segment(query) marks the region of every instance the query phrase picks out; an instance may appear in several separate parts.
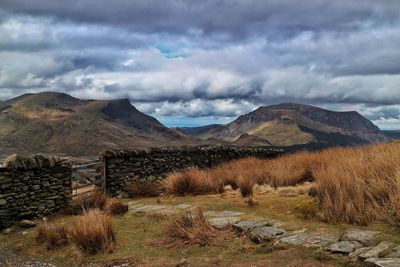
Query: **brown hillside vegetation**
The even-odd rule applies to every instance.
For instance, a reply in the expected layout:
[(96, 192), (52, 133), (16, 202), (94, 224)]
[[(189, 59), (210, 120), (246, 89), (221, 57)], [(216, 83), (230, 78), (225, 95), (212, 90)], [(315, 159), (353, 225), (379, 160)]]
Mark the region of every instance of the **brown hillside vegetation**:
[(356, 148), (334, 148), (314, 153), (304, 152), (284, 156), (271, 160), (263, 160), (251, 158), (230, 162), (209, 170), (200, 170), (190, 169), (183, 172), (170, 174), (166, 181), (166, 187), (169, 193), (176, 195), (199, 194), (220, 193), (224, 185), (230, 185), (234, 188), (239, 187), (243, 195), (247, 196), (252, 194), (249, 184), (267, 184), (276, 187), (295, 185), (308, 181), (316, 181), (315, 195), (319, 209), (317, 216), (322, 220), (332, 223), (351, 223), (364, 225), (381, 218), (386, 221), (399, 220), (400, 216), (399, 196), (400, 190), (400, 141), (386, 144), (372, 145)]

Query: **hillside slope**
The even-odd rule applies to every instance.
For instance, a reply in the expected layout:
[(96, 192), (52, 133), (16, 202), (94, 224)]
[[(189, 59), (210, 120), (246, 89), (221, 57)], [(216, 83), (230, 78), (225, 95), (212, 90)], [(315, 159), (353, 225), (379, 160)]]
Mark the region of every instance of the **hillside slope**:
[(353, 145), (376, 142), (383, 142), (389, 139), (381, 130), (370, 121), (358, 113), (353, 111), (347, 112), (335, 112), (312, 106), (292, 103), (285, 103), (277, 105), (260, 107), (252, 112), (241, 116), (230, 124), (205, 127), (199, 130), (193, 129), (183, 129), (185, 133), (203, 139), (214, 138), (234, 142), (243, 138), (243, 134), (248, 140), (248, 135), (258, 137), (257, 140), (264, 139), (274, 146), (289, 146), (316, 143), (336, 145)]
[(138, 111), (127, 99), (115, 100), (81, 100), (62, 93), (45, 92), (36, 94), (26, 94), (0, 104), (0, 153), (2, 157), (14, 153), (22, 153), (26, 154), (42, 152), (63, 154), (79, 156), (90, 156), (97, 155), (102, 149), (126, 149), (151, 146), (163, 146), (189, 144), (193, 142), (191, 138), (168, 129), (154, 118)]

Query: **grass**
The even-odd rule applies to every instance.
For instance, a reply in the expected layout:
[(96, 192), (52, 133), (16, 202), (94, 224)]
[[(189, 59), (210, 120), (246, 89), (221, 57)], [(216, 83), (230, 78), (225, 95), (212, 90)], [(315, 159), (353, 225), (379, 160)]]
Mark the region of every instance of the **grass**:
[(124, 203), (121, 199), (113, 198), (111, 198), (106, 205), (105, 210), (108, 215), (115, 216), (121, 216), (128, 212), (128, 205)]
[(155, 181), (143, 180), (131, 180), (126, 186), (126, 190), (130, 198), (148, 197), (152, 197), (159, 196), (162, 192), (162, 187), (160, 183)]
[(190, 194), (195, 195), (215, 193), (220, 193), (225, 185), (233, 185), (233, 188), (239, 187), (244, 198), (252, 195), (252, 187), (256, 184), (270, 185), (274, 188), (286, 186), (294, 186), (311, 181), (316, 181), (316, 186), (311, 192), (317, 199), (319, 210), (317, 218), (330, 223), (345, 223), (365, 225), (379, 219), (400, 224), (400, 203), (399, 199), (400, 187), (400, 141), (387, 144), (372, 145), (356, 148), (335, 148), (313, 153), (304, 152), (283, 156), (276, 159), (268, 160), (249, 158), (226, 163), (208, 170), (199, 170), (192, 168), (183, 172), (170, 174), (166, 179), (167, 190), (170, 194), (182, 196)]
[(215, 245), (218, 242), (220, 242), (225, 239), (233, 236), (224, 231), (215, 230), (207, 221), (203, 211), (200, 207), (193, 211), (183, 211), (172, 217), (164, 232), (164, 237), (154, 240), (151, 244), (164, 245), (171, 247), (181, 247), (194, 245), (205, 246)]
[(48, 250), (52, 250), (61, 248), (65, 246), (70, 242), (69, 235), (69, 230), (65, 223), (63, 222), (56, 223), (50, 224), (45, 220), (39, 224), (37, 228), (37, 232), (36, 241), (39, 243), (45, 243)]
[(82, 213), (91, 209), (97, 209), (104, 210), (109, 199), (109, 198), (106, 193), (99, 191), (93, 191), (93, 192), (81, 194), (71, 200), (67, 209), (67, 213), (72, 214), (82, 214)]
[(97, 212), (91, 211), (93, 212), (86, 212), (80, 216), (76, 220), (76, 227), (70, 230), (71, 240), (78, 252), (84, 255), (93, 255), (99, 252), (107, 251), (112, 252), (114, 248), (116, 241), (116, 229), (113, 224), (111, 216), (107, 215)]
[[(128, 212), (124, 217), (116, 217), (112, 218), (113, 223), (118, 231), (118, 241), (114, 247), (113, 253), (102, 253), (81, 257), (77, 256), (74, 245), (70, 244), (61, 249), (48, 251), (45, 244), (37, 245), (35, 241), (35, 231), (28, 230), (27, 234), (21, 234), (27, 229), (20, 229), (9, 235), (0, 235), (0, 243), (7, 247), (44, 260), (52, 259), (52, 263), (58, 266), (85, 266), (93, 263), (97, 266), (105, 266), (111, 262), (117, 262), (123, 259), (132, 259), (140, 266), (174, 266), (186, 257), (190, 265), (201, 266), (345, 266), (345, 260), (331, 259), (315, 259), (314, 249), (298, 248), (291, 248), (283, 250), (276, 250), (256, 244), (243, 237), (223, 240), (211, 246), (197, 246), (173, 247), (152, 245), (149, 241), (165, 236), (165, 230), (171, 221), (163, 217), (136, 215)], [(275, 189), (255, 185), (254, 190), (254, 197), (260, 203), (250, 209), (244, 202), (239, 191), (227, 190), (222, 194), (178, 197), (166, 196), (160, 198), (163, 204), (175, 205), (185, 203), (193, 205), (202, 205), (204, 210), (213, 210), (217, 211), (230, 210), (245, 212), (247, 214), (242, 218), (253, 217), (263, 217), (281, 221), (285, 229), (292, 230), (298, 230), (306, 227), (310, 230), (324, 229), (329, 232), (341, 234), (349, 225), (331, 225), (319, 221), (305, 219), (296, 209), (298, 203), (311, 198), (306, 195), (308, 186), (301, 186), (290, 188), (296, 195), (291, 197), (283, 196), (278, 192), (282, 189)], [(382, 224), (373, 224), (366, 228), (360, 228), (382, 231), (383, 239), (396, 243), (400, 243), (400, 238), (397, 228)], [(75, 216), (64, 216), (55, 220), (64, 220), (67, 225), (76, 226)], [(157, 197), (140, 199), (140, 203), (147, 204), (157, 204)]]

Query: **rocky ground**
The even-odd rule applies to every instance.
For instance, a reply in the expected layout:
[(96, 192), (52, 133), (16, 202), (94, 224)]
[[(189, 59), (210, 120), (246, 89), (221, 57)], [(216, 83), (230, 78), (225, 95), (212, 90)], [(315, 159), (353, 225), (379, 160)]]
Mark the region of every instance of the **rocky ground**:
[(54, 265), (47, 263), (39, 261), (36, 259), (19, 254), (1, 246), (0, 247), (0, 266), (9, 267), (55, 267)]
[[(351, 228), (347, 229), (341, 236), (322, 231), (309, 231), (308, 228), (288, 231), (283, 228), (281, 222), (274, 220), (259, 217), (242, 219), (246, 215), (242, 212), (230, 211), (220, 211), (218, 212), (209, 210), (204, 212), (210, 224), (217, 228), (221, 229), (232, 226), (239, 234), (246, 236), (256, 243), (266, 243), (275, 246), (296, 246), (313, 247), (317, 249), (327, 251), (341, 257), (349, 257), (355, 262), (359, 262), (366, 266), (387, 267), (396, 267), (400, 266), (400, 246), (387, 241), (377, 243), (376, 240), (380, 233), (379, 231), (360, 230)], [(146, 205), (136, 201), (129, 201), (129, 211), (135, 213), (169, 215), (175, 214), (182, 210), (187, 210), (193, 207), (188, 204), (173, 205), (163, 204)]]

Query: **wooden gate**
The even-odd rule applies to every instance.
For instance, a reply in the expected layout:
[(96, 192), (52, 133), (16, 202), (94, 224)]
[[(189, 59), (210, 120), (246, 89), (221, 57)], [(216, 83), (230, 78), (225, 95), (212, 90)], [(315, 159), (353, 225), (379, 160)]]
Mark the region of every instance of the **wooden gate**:
[(101, 171), (102, 165), (100, 161), (92, 161), (94, 162), (80, 163), (76, 162), (72, 164), (72, 175), (71, 179), (72, 179), (71, 185), (72, 195), (73, 197), (82, 194), (88, 193), (97, 190), (103, 190), (103, 185)]

